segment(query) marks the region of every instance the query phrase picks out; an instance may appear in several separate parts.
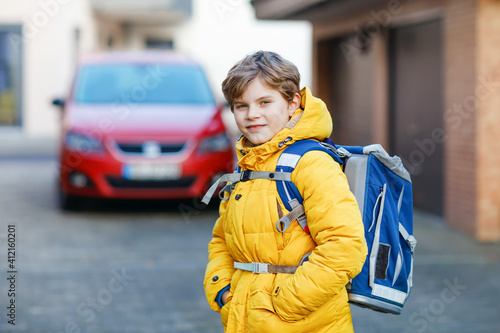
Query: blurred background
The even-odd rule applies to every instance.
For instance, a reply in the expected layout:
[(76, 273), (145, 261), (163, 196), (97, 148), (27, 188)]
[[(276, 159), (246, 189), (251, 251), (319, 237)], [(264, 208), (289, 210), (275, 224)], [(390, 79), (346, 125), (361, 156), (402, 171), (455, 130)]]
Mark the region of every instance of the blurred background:
[[(194, 200), (183, 196), (175, 200), (87, 200), (76, 210), (61, 209), (61, 176), (68, 164), (61, 161), (60, 144), (68, 142), (70, 95), (83, 58), (109, 51), (172, 53), (186, 55), (202, 68), (213, 95), (211, 102), (215, 121), (219, 113), (232, 145), (237, 134), (219, 88), (230, 67), (245, 55), (261, 49), (274, 51), (296, 64), (302, 76), (301, 86), (307, 86), (328, 104), (335, 126), (332, 138), (338, 144), (361, 145), (380, 142), (390, 153), (399, 155), (412, 176), (415, 208), (415, 235), (418, 240), (414, 289), (401, 316), (386, 315), (352, 307), (356, 332), (499, 332), (500, 216), (500, 146), (500, 2), (495, 0), (299, 0), (295, 1), (275, 0), (50, 0), (9, 2), (0, 0), (0, 257), (4, 257), (0, 272), (8, 278), (7, 243), (10, 225), (16, 229), (16, 296), (11, 298), (5, 277), (0, 289), (0, 332), (222, 332), (219, 316), (210, 310), (203, 295), (202, 282), (212, 225), (217, 217), (216, 206), (204, 209)], [(87, 155), (89, 149), (107, 150), (107, 142), (96, 143), (94, 136), (72, 136), (73, 143)], [(136, 171), (150, 173), (171, 187), (171, 169), (159, 168)], [(82, 173), (68, 173), (68, 182), (83, 187), (96, 185)], [(206, 126), (202, 132), (215, 146), (225, 143)], [(17, 304), (15, 325), (10, 323), (8, 306), (13, 298)], [(152, 145), (148, 151), (171, 149)], [(145, 185), (144, 179), (135, 179), (131, 183)]]

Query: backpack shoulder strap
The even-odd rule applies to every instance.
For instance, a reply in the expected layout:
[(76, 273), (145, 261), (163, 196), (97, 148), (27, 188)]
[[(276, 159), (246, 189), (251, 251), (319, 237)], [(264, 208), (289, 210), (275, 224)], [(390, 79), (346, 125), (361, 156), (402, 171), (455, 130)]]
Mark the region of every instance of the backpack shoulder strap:
[[(285, 172), (289, 173), (293, 172), (301, 158), (305, 154), (310, 151), (316, 150), (323, 151), (329, 154), (334, 160), (340, 164), (344, 164), (343, 160), (337, 151), (336, 147), (324, 142), (312, 140), (302, 140), (294, 143), (286, 148), (281, 154), (278, 160), (276, 168), (276, 172)], [(280, 232), (284, 232), (291, 222), (296, 219), (305, 231), (308, 232), (307, 223), (304, 210), (302, 196), (294, 183), (291, 181), (277, 181), (277, 190), (283, 204), (290, 213), (284, 216), (277, 222), (276, 227)]]

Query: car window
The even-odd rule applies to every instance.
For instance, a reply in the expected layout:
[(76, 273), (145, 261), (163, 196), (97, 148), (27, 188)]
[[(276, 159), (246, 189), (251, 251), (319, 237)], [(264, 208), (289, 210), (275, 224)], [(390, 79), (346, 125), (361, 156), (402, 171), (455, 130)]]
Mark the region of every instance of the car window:
[(102, 103), (125, 104), (129, 103), (182, 104), (201, 104), (214, 103), (214, 99), (203, 71), (200, 67), (192, 65), (184, 65), (180, 66), (155, 64), (147, 65), (125, 64), (89, 64), (82, 66), (76, 82), (75, 101), (79, 103)]

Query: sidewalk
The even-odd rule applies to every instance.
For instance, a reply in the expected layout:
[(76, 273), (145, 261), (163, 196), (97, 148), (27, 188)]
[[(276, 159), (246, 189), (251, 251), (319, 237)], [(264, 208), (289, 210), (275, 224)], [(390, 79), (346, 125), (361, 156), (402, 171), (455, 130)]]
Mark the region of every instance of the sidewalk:
[(414, 215), (414, 234), (418, 241), (416, 252), (414, 271), (414, 285), (410, 296), (401, 315), (383, 314), (353, 306), (351, 307), (356, 333), (374, 332), (379, 333), (425, 332), (484, 333), (500, 332), (500, 243), (480, 243), (447, 227), (441, 218), (417, 210)]
[(42, 137), (44, 138), (36, 138), (27, 137), (20, 133), (14, 132), (3, 132), (0, 128), (0, 158), (35, 156), (56, 156), (58, 147), (58, 138)]

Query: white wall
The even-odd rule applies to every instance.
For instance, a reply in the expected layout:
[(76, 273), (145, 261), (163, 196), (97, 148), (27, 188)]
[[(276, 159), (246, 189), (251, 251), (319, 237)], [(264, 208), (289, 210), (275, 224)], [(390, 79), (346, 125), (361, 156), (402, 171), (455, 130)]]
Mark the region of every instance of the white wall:
[(79, 52), (91, 52), (95, 43), (93, 21), (88, 1), (84, 0), (42, 0), (38, 1), (24, 0), (13, 1), (0, 0), (0, 24), (11, 24), (22, 25), (22, 36), (13, 36), (10, 40), (13, 45), (22, 45), (24, 57), (22, 61), (23, 71), (23, 126), (22, 130), (24, 135), (38, 137), (58, 135), (59, 129), (59, 110), (50, 104), (53, 97), (63, 97), (67, 94), (74, 70), (75, 61), (77, 56), (74, 34), (74, 29), (78, 27), (81, 31)]
[(267, 50), (276, 52), (294, 63), (298, 68), (301, 74), (301, 86), (310, 86), (312, 78), (312, 27), (309, 22), (289, 21), (260, 21), (255, 18), (254, 10), (248, 0), (193, 0), (193, 19), (180, 27), (174, 41), (174, 46), (177, 50), (195, 55), (205, 66), (218, 97), (222, 99), (221, 84), (230, 68), (239, 60), (249, 53), (260, 50)]

